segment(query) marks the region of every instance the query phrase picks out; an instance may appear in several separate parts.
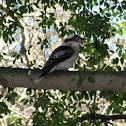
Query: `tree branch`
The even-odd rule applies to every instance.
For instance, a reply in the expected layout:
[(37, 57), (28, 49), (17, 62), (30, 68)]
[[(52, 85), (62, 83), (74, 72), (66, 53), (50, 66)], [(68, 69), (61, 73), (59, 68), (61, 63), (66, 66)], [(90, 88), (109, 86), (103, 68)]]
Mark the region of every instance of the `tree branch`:
[(87, 114), (77, 119), (80, 119), (81, 121), (82, 122), (86, 120), (92, 119), (90, 120), (98, 120), (99, 119), (104, 122), (110, 120), (122, 119), (126, 119), (126, 115), (114, 115), (110, 116), (97, 114)]
[[(6, 86), (17, 87), (35, 88), (38, 89), (50, 89), (69, 90), (75, 90), (79, 91), (90, 90), (96, 91), (97, 90), (111, 90), (115, 92), (121, 92), (119, 91), (125, 92), (126, 90), (126, 72), (87, 72), (69, 71), (56, 71), (46, 76), (39, 82), (35, 84), (34, 82), (33, 84), (33, 80), (40, 75), (41, 71), (42, 70), (37, 69), (35, 70), (31, 70), (31, 75), (28, 75), (29, 70), (28, 69), (10, 68), (2, 68), (1, 66), (0, 71), (0, 85)], [(79, 87), (79, 88), (77, 87), (78, 85)]]

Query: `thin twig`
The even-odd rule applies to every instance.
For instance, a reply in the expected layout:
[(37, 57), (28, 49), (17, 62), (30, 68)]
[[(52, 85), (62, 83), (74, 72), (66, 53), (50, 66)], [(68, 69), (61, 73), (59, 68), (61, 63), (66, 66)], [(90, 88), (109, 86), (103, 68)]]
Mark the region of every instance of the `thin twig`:
[(28, 118), (22, 114), (17, 111), (16, 111), (11, 108), (8, 109), (10, 110), (17, 114), (21, 116), (27, 120), (30, 119)]

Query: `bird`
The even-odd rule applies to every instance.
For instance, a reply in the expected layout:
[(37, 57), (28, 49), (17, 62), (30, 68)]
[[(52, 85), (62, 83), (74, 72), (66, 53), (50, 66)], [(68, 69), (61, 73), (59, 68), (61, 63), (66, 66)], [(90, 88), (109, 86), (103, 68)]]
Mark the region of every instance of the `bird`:
[(41, 74), (35, 79), (34, 80), (34, 81), (32, 82), (37, 83), (44, 77), (48, 74), (54, 71), (58, 70), (62, 70), (64, 71), (69, 69), (76, 61), (78, 57), (79, 53), (79, 47), (80, 43), (86, 40), (86, 38), (83, 38), (78, 35), (74, 34), (73, 34), (71, 35), (70, 35), (64, 39), (63, 43), (52, 52), (49, 58), (46, 62), (41, 70)]

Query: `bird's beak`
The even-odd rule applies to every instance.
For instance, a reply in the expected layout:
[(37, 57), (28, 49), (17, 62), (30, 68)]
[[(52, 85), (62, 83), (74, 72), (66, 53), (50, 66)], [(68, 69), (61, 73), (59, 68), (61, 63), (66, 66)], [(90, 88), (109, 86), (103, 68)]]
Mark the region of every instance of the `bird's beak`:
[(80, 37), (79, 39), (78, 37), (78, 42), (82, 42), (88, 39)]

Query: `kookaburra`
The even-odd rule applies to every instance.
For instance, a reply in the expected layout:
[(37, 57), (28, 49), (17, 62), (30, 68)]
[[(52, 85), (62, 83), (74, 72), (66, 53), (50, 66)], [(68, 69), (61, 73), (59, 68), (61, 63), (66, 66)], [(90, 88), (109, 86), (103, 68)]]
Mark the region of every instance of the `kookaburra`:
[(34, 83), (36, 83), (40, 81), (43, 77), (49, 73), (50, 73), (56, 70), (67, 70), (74, 64), (78, 57), (79, 53), (79, 47), (80, 43), (86, 40), (86, 39), (74, 34), (75, 35), (71, 35), (64, 39), (64, 40), (61, 46), (57, 47), (51, 54), (49, 58), (45, 64), (44, 65), (44, 66), (41, 71), (41, 75), (34, 80)]

